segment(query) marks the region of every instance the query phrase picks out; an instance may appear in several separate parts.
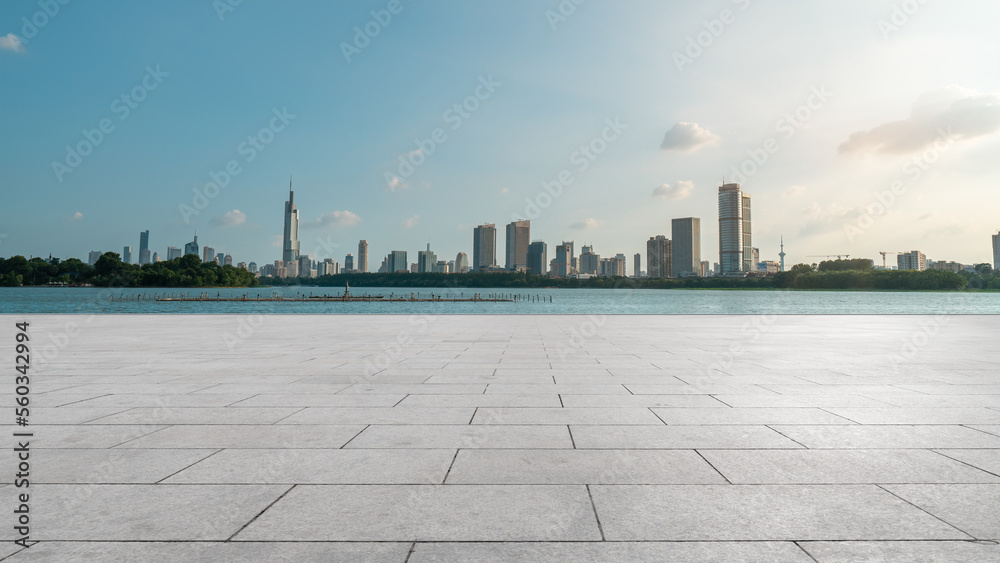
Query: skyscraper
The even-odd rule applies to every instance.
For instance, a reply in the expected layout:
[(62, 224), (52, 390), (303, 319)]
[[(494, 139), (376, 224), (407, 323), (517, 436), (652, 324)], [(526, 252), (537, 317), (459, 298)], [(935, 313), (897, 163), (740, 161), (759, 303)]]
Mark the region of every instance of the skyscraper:
[(401, 272), (408, 272), (409, 268), (406, 251), (391, 251), (388, 256), (387, 265), (387, 271), (390, 273)]
[(993, 257), (993, 269), (1000, 269), (1000, 231), (996, 234), (992, 235)]
[(348, 254), (345, 257), (344, 268), (348, 273), (355, 269), (355, 262), (353, 254)]
[[(785, 268), (784, 261), (786, 254), (783, 249), (783, 236), (781, 236), (780, 243), (780, 250), (779, 254), (780, 262), (780, 271), (784, 272)], [(994, 248), (996, 248), (996, 238), (994, 241)]]
[(556, 255), (554, 267), (554, 275), (557, 277), (567, 277), (571, 271), (571, 264), (573, 248), (572, 243), (564, 243), (556, 247)]
[(429, 273), (433, 272), (434, 265), (437, 263), (437, 255), (431, 251), (429, 243), (428, 242), (426, 250), (418, 251), (418, 264), (417, 273)]
[(184, 251), (184, 255), (192, 254), (198, 257), (199, 251), (199, 247), (197, 239), (197, 235), (194, 235), (193, 241), (185, 244)]
[(897, 257), (897, 270), (926, 270), (926, 256), (920, 251), (915, 250), (907, 253), (900, 253)]
[(545, 275), (547, 271), (548, 260), (547, 255), (547, 244), (543, 241), (532, 241), (528, 248), (527, 261), (527, 272), (531, 274), (540, 275)]
[(636, 253), (634, 256), (634, 267), (633, 276), (637, 278), (641, 276), (641, 253)]
[(528, 247), (530, 243), (530, 220), (522, 220), (509, 223), (506, 227), (506, 259), (505, 268), (508, 270), (516, 270), (527, 267), (527, 261)]
[(658, 235), (650, 238), (647, 242), (647, 277), (654, 278), (664, 278), (671, 277), (671, 240), (662, 235)]
[(463, 252), (459, 252), (456, 257), (454, 273), (468, 273), (469, 269), (469, 263), (467, 255)]
[(575, 254), (575, 245), (574, 241), (563, 241), (562, 244), (569, 246), (569, 262), (568, 267), (567, 274), (578, 272), (578, 260)]
[(701, 267), (700, 240), (700, 218), (694, 217), (672, 219), (672, 231), (671, 246), (672, 256), (671, 273), (675, 276), (680, 277), (686, 275), (699, 275)]
[(88, 257), (88, 264), (92, 266), (96, 263), (99, 258), (101, 257), (102, 253), (101, 251), (90, 251)]
[(719, 237), (721, 270), (723, 274), (733, 272), (747, 272), (755, 270), (752, 257), (751, 219), (750, 212), (750, 195), (743, 192), (738, 184), (731, 183), (720, 186), (718, 198), (719, 212)]
[(214, 260), (215, 253), (215, 249), (206, 245), (203, 248), (202, 258), (203, 262), (210, 262)]
[(583, 251), (579, 259), (578, 266), (578, 273), (583, 274), (598, 275), (600, 266), (600, 256), (593, 252), (593, 246), (582, 246)]
[(292, 190), (292, 182), (290, 177), (289, 194), (289, 199), (285, 202), (284, 221), (283, 248), (283, 261), (293, 261), (298, 259), (299, 255), (298, 225), (299, 219), (299, 214), (294, 203), (294, 193)]
[(473, 268), (476, 270), (496, 266), (496, 231), (495, 224), (484, 224), (474, 228)]
[(132, 263), (132, 246), (124, 246), (122, 257), (122, 261), (125, 263)]
[(368, 247), (368, 240), (360, 240), (358, 247), (357, 271), (361, 273), (367, 273), (369, 268), (368, 261), (369, 252)]
[(225, 253), (220, 252), (218, 253), (217, 253), (214, 259), (215, 262), (220, 265), (220, 266), (224, 264), (225, 257)]
[(167, 259), (168, 261), (182, 256), (182, 249), (172, 246), (167, 248)]
[(139, 257), (139, 265), (150, 263), (149, 240), (149, 231), (140, 232)]

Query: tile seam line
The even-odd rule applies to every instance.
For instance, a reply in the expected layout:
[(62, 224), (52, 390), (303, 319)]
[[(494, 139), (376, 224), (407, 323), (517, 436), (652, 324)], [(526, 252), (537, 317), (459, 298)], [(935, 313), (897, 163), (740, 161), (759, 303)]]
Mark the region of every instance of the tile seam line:
[[(927, 450), (946, 458), (960, 463), (972, 468), (1000, 478), (1000, 474), (994, 472), (977, 466), (965, 461), (950, 456), (940, 451), (941, 449), (946, 450), (950, 448), (941, 448), (937, 449), (929, 448)], [(967, 449), (965, 448), (951, 448), (954, 449)], [(995, 449), (989, 448), (990, 452)]]
[(225, 543), (230, 543), (234, 538), (251, 524), (254, 522), (268, 510), (283, 498), (296, 487), (299, 485), (294, 484), (286, 490), (273, 501), (269, 504), (249, 521), (241, 527), (234, 533), (225, 540)]
[(200, 459), (195, 461), (188, 465), (172, 473), (153, 483), (155, 485), (159, 484), (168, 479), (205, 460), (221, 452), (225, 448), (218, 448), (217, 450)]
[(715, 472), (725, 480), (728, 485), (733, 485), (732, 481), (731, 481), (717, 468), (705, 457), (699, 449), (693, 449), (694, 453), (695, 453), (709, 465)]
[(589, 484), (585, 485), (595, 518), (598, 528), (602, 542), (607, 541), (603, 529), (596, 507), (596, 504), (593, 498), (592, 492)]
[(915, 508), (954, 529), (969, 537), (972, 540), (977, 541), (981, 539), (965, 531), (953, 524), (908, 500), (886, 488), (881, 484), (874, 484), (874, 486), (886, 492), (896, 498)]
[(819, 561), (807, 550), (799, 542), (803, 540), (796, 540), (791, 542), (797, 547), (808, 557), (814, 562), (819, 563)]

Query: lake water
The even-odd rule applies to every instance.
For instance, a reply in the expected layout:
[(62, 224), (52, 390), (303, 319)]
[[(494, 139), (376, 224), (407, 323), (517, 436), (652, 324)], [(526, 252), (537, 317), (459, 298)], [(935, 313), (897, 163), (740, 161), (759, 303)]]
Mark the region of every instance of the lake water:
[(66, 313), (131, 314), (339, 314), (941, 314), (1000, 314), (1000, 293), (976, 292), (753, 291), (745, 290), (572, 289), (380, 288), (351, 288), (351, 296), (367, 294), (408, 298), (412, 292), (421, 299), (439, 295), (445, 298), (471, 297), (475, 292), (484, 295), (518, 295), (521, 300), (514, 302), (199, 302), (157, 302), (154, 298), (168, 295), (194, 297), (204, 294), (214, 297), (299, 297), (342, 294), (343, 288), (279, 287), (246, 289), (117, 289), (95, 288), (0, 288), (0, 314)]

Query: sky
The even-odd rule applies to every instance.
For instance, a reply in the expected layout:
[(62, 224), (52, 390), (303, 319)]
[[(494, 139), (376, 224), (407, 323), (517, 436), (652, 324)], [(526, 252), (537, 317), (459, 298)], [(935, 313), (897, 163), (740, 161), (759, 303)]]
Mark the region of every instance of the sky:
[(0, 255), (86, 257), (89, 251), (138, 250), (140, 231), (150, 230), (150, 249), (161, 254), (193, 239), (245, 262), (269, 263), (280, 258), (283, 209), (291, 176), (301, 220), (301, 253), (341, 261), (367, 238), (372, 268), (391, 250), (408, 250), (412, 262), (428, 242), (441, 260), (471, 252), (476, 224), (498, 224), (498, 261), (503, 265), (503, 225), (521, 217), (531, 219), (531, 239), (547, 241), (550, 258), (562, 240), (607, 256), (643, 254), (648, 237), (670, 234), (671, 218), (701, 217), (702, 259), (718, 263), (717, 191), (721, 182), (738, 182), (752, 198), (753, 243), (763, 259), (776, 259), (783, 236), (788, 264), (820, 261), (819, 255), (844, 254), (882, 262), (878, 252), (920, 250), (931, 259), (975, 263), (991, 260), (991, 235), (1000, 230), (1000, 44), (996, 32), (1000, 3), (988, 0), (807, 2), (750, 0), (683, 2), (564, 0), (486, 2), (387, 0), (345, 2), (204, 0), (87, 3), (76, 0), (4, 0), (0, 13)]

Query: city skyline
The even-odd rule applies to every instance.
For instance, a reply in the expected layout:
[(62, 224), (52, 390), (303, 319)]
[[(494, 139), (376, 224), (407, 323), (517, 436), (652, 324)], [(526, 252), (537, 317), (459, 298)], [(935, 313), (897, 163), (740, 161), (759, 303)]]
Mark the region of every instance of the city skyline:
[[(810, 261), (809, 254), (841, 254), (877, 258), (879, 251), (921, 249), (930, 259), (988, 262), (1000, 199), (991, 157), (1000, 149), (1000, 68), (991, 26), (1000, 6), (969, 0), (943, 6), (930, 3), (899, 19), (892, 4), (851, 1), (830, 5), (773, 6), (739, 1), (716, 6), (639, 4), (626, 9), (587, 2), (562, 21), (547, 15), (558, 7), (514, 2), (501, 7), (460, 3), (406, 6), (369, 46), (346, 58), (342, 48), (385, 2), (348, 5), (241, 6), (221, 16), (199, 2), (165, 6), (125, 4), (99, 12), (67, 7), (34, 33), (21, 22), (38, 11), (37, 2), (9, 2), (0, 7), (13, 37), (0, 52), (0, 71), (20, 88), (6, 90), (8, 127), (23, 133), (0, 139), (6, 164), (1, 170), (0, 255), (85, 257), (93, 248), (137, 251), (133, 232), (151, 230), (151, 247), (164, 257), (168, 246), (181, 247), (197, 231), (203, 240), (247, 261), (268, 264), (284, 249), (273, 226), (275, 204), (286, 197), (273, 189), (294, 172), (299, 190), (301, 252), (343, 258), (360, 239), (369, 239), (374, 261), (407, 240), (412, 254), (429, 241), (440, 257), (469, 251), (467, 230), (480, 223), (532, 219), (532, 238), (548, 241), (550, 257), (558, 240), (594, 243), (600, 251), (633, 255), (653, 233), (668, 234), (671, 217), (714, 217), (719, 181), (739, 183), (755, 197), (753, 244), (765, 259), (775, 259), (784, 234), (788, 264)], [(178, 16), (189, 22), (191, 39), (182, 41), (157, 23)], [(717, 247), (717, 230), (705, 224), (702, 250)], [(278, 44), (259, 40), (264, 31), (287, 38)], [(593, 42), (627, 32), (630, 42)], [(203, 38), (226, 36), (226, 50)], [(733, 12), (731, 24), (719, 19), (723, 6)], [(87, 81), (74, 80), (82, 68), (90, 74)], [(230, 47), (245, 56), (230, 61)], [(400, 92), (400, 79), (414, 86)]]

